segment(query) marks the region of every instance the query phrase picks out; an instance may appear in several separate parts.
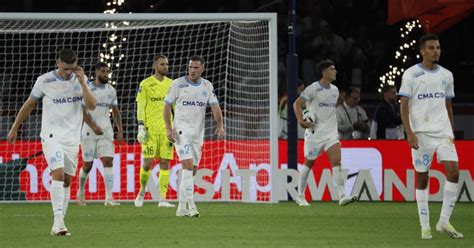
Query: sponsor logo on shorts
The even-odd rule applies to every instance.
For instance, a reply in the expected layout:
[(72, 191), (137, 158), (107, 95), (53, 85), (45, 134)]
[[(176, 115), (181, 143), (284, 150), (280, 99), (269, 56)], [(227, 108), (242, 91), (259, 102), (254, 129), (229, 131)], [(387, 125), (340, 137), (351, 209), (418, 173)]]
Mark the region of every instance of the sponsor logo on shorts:
[(415, 165), (417, 166), (421, 166), (422, 164), (422, 163), (420, 159), (416, 159), (415, 161)]
[(59, 162), (61, 162), (63, 160), (62, 155), (59, 151), (55, 153), (55, 155), (50, 158), (50, 163), (53, 164)]

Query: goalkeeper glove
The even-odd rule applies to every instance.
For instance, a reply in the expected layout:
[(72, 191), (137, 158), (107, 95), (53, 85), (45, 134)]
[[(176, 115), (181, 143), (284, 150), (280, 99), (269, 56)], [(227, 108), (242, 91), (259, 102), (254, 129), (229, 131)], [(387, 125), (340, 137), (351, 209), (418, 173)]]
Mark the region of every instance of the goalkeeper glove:
[(138, 130), (137, 139), (140, 144), (144, 144), (146, 140), (147, 136), (147, 134), (144, 126), (143, 125), (139, 125)]

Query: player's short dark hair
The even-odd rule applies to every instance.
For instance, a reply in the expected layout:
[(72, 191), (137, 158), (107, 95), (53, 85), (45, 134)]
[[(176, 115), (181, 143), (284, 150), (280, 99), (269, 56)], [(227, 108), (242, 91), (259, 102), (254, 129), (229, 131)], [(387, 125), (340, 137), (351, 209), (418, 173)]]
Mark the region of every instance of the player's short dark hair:
[(94, 66), (95, 70), (98, 70), (104, 67), (105, 67), (109, 68), (108, 64), (103, 62), (99, 62)]
[(59, 52), (58, 57), (58, 59), (67, 64), (73, 64), (77, 62), (77, 56), (75, 52), (73, 50), (69, 49), (63, 49)]
[(346, 98), (352, 97), (351, 96), (353, 92), (356, 92), (360, 94), (361, 92), (360, 88), (356, 87), (349, 87), (346, 91)]
[(190, 57), (188, 61), (199, 61), (201, 64), (202, 65), (206, 64), (205, 63), (205, 61), (203, 57), (195, 55), (195, 56)]
[(168, 58), (164, 55), (162, 54), (158, 54), (154, 56), (153, 61), (155, 62), (159, 59), (166, 59)]
[(323, 71), (332, 66), (334, 66), (334, 62), (328, 59), (327, 59), (319, 62), (316, 66), (317, 71), (321, 78), (323, 75)]
[(396, 86), (394, 85), (385, 84), (382, 88), (381, 93), (383, 94), (388, 92), (392, 89), (395, 89), (396, 91)]
[(420, 37), (419, 41), (419, 45), (420, 49), (424, 48), (425, 45), (427, 41), (434, 40), (438, 40), (439, 42), (439, 37), (435, 34), (427, 34)]

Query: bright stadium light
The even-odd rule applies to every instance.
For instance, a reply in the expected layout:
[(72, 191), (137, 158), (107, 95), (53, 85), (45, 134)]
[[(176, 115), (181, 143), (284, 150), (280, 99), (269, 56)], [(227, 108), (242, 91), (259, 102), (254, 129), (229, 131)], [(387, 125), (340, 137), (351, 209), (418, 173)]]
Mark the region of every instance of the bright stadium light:
[[(415, 48), (417, 41), (413, 39), (410, 40), (410, 35), (414, 30), (423, 28), (418, 20), (413, 21), (408, 21), (404, 26), (400, 28), (400, 36), (402, 39), (402, 43), (399, 47), (395, 52), (395, 57), (396, 63), (389, 66), (388, 71), (383, 76), (379, 77), (381, 84), (379, 85), (378, 92), (381, 92), (382, 87), (386, 84), (393, 85), (395, 84), (396, 79), (400, 77), (404, 71), (404, 68), (399, 68), (395, 65), (399, 64), (403, 64), (403, 67), (407, 67), (409, 65), (404, 65), (407, 61), (409, 57), (408, 57), (407, 53), (411, 51)], [(416, 57), (418, 59), (421, 57), (417, 54)]]
[[(100, 61), (105, 62), (110, 66), (114, 64), (116, 68), (120, 68), (120, 62), (125, 55), (117, 51), (117, 47), (119, 48), (123, 47), (119, 43), (117, 46), (117, 42), (123, 41), (124, 43), (127, 39), (125, 37), (121, 38), (115, 33), (112, 33), (108, 38), (108, 39), (102, 46), (105, 50), (105, 54), (101, 53), (100, 56)], [(106, 10), (104, 10), (104, 14), (112, 14), (116, 13), (119, 8), (124, 4), (125, 0), (114, 0), (106, 2)], [(118, 28), (117, 24), (113, 22), (106, 22), (105, 27), (113, 30)], [(126, 26), (130, 25), (129, 21), (124, 21), (120, 23)], [(112, 79), (113, 76), (111, 72), (108, 77)], [(112, 80), (112, 85), (116, 84), (116, 80)]]

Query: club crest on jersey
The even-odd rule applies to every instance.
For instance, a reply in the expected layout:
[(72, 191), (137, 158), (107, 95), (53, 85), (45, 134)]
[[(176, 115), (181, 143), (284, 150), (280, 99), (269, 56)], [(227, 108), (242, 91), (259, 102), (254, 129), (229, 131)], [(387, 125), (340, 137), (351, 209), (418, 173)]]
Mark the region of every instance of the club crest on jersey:
[(76, 84), (74, 87), (74, 91), (79, 92), (80, 90), (80, 85)]
[(442, 85), (446, 85), (447, 83), (447, 81), (443, 79), (442, 81)]
[(207, 92), (205, 91), (203, 91), (202, 94), (203, 97), (207, 97)]

